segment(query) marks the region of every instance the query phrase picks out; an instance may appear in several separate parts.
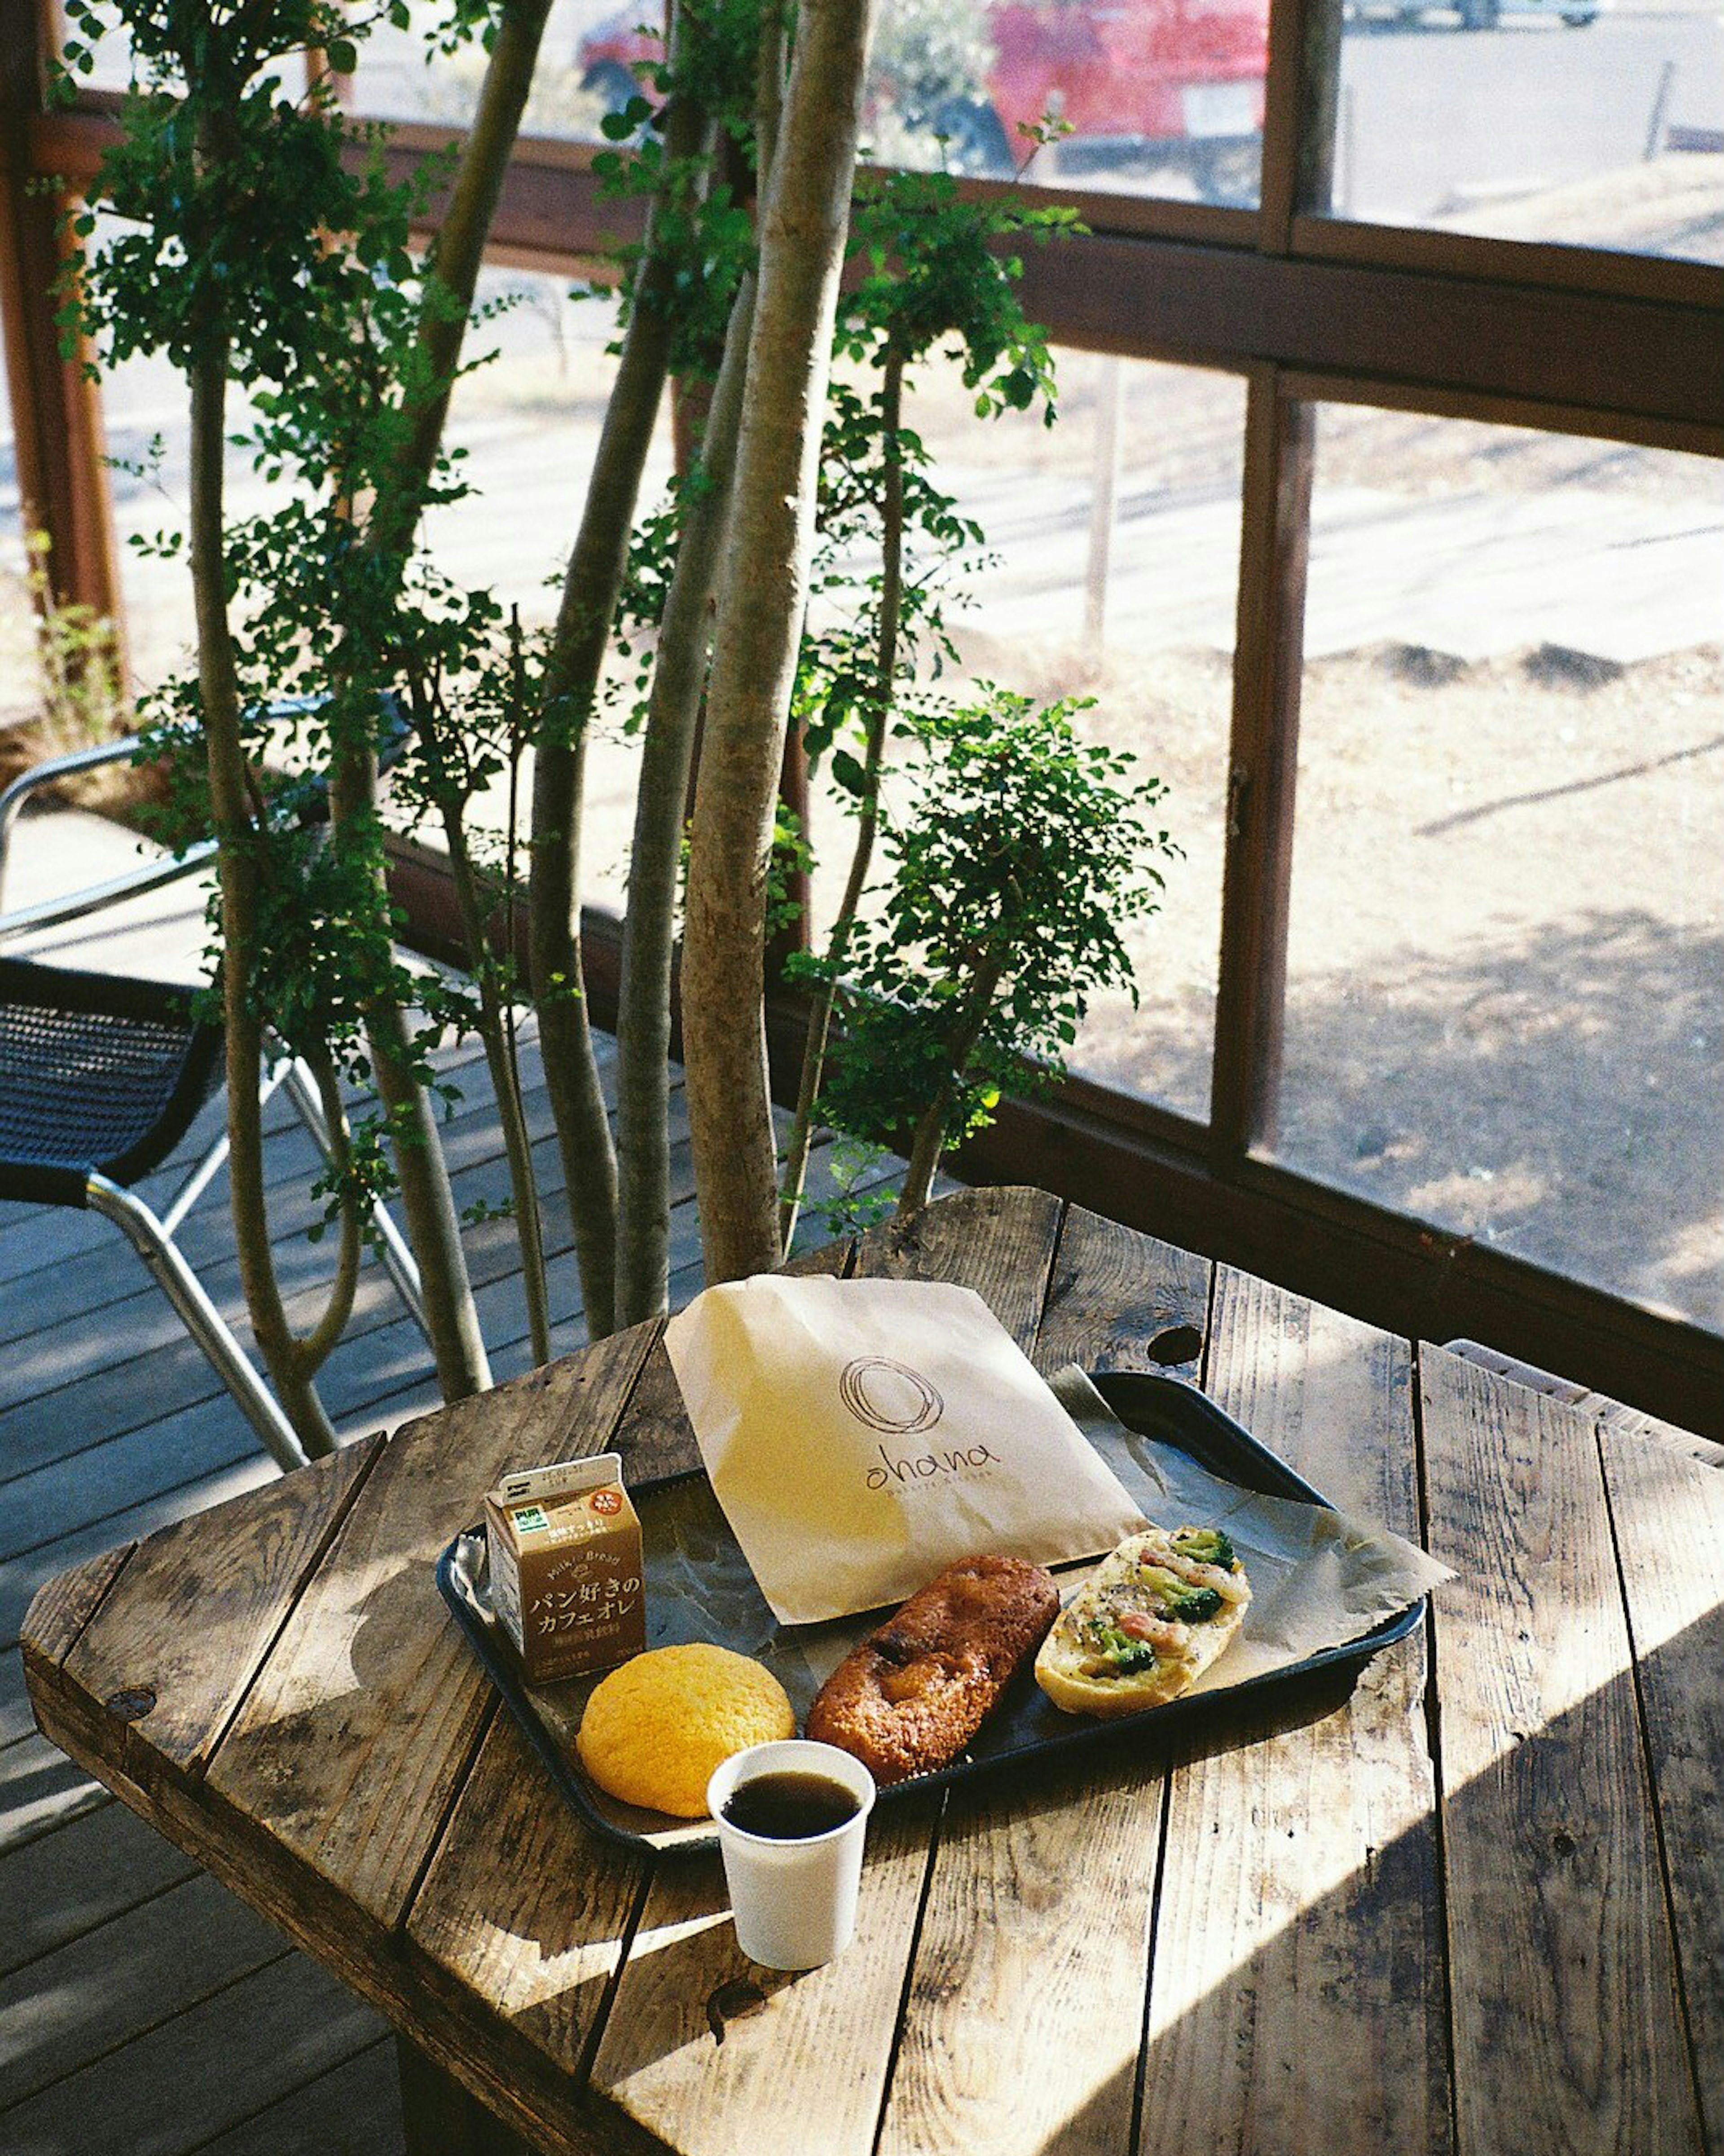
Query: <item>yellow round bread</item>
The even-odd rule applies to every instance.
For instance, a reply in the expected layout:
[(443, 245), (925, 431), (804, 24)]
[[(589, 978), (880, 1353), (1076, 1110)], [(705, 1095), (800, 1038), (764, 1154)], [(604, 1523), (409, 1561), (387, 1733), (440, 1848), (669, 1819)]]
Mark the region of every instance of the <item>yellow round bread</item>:
[(622, 1801), (689, 1819), (706, 1815), (706, 1783), (721, 1761), (751, 1745), (795, 1736), (794, 1712), (781, 1683), (759, 1662), (715, 1645), (695, 1644), (662, 1648), (634, 1657), (603, 1678), (588, 1700), (576, 1743), (583, 1768), (600, 1788)]

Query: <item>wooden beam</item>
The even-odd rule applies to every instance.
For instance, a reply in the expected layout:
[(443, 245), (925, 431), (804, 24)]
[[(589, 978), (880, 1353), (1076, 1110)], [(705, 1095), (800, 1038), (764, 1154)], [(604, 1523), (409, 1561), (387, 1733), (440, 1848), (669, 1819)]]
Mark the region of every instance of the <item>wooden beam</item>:
[(1315, 418), (1312, 408), (1285, 395), (1274, 369), (1254, 374), (1248, 402), (1234, 683), (1211, 1113), (1212, 1144), (1219, 1159), (1235, 1157), (1273, 1139), (1279, 1089), (1293, 850), (1294, 812)]
[[(1024, 304), (1060, 344), (1240, 370), (1256, 362), (1331, 373), (1359, 385), (1593, 412), (1602, 418), (1716, 430), (1724, 403), (1724, 270), (1699, 263), (1439, 234), (1407, 234), (1293, 214), (1287, 254), (1255, 248), (1259, 218), (1195, 204), (1116, 205), (1116, 227), (1024, 254)], [(638, 230), (639, 205), (601, 202), (588, 146), (531, 138), (512, 159), (493, 233), (493, 256), (549, 271), (590, 270), (595, 254)], [(31, 129), (32, 167), (86, 181), (116, 126), (109, 109), (94, 98), (75, 112), (38, 121)], [(395, 131), (392, 157), (413, 157), (451, 140), (449, 130), (403, 126)], [(1049, 196), (1078, 202), (1092, 219), (1105, 214), (1106, 198)]]
[(53, 292), (64, 259), (59, 220), (74, 197), (65, 191), (32, 192), (38, 171), (33, 157), (33, 121), (41, 110), (46, 76), (45, 11), (33, 0), (0, 0), (0, 300), (21, 504), (25, 529), (44, 531), (51, 543), (45, 564), (54, 596), (120, 621), (120, 593), (99, 390), (85, 371), (89, 352), (81, 344), (67, 357), (59, 350)]

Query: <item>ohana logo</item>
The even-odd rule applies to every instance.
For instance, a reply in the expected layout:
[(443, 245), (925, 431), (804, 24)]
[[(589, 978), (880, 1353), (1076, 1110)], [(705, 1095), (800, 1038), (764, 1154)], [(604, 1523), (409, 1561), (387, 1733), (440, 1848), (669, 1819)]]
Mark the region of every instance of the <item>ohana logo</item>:
[(895, 1435), (915, 1435), (934, 1426), (944, 1414), (944, 1401), (940, 1393), (925, 1377), (905, 1365), (886, 1358), (870, 1357), (852, 1360), (843, 1368), (837, 1383), (841, 1403), (854, 1417), (873, 1430)]
[(1001, 1464), (1000, 1459), (986, 1443), (930, 1452), (914, 1458), (893, 1459), (882, 1441), (878, 1449), (880, 1464), (869, 1470), (865, 1486), (871, 1491), (880, 1491), (892, 1483), (903, 1484)]

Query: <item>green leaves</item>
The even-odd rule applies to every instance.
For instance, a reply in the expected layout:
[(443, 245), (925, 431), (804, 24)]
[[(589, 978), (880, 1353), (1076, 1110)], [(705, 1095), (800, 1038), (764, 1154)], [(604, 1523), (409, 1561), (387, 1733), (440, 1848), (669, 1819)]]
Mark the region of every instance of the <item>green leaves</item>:
[(865, 1139), (899, 1142), (931, 1104), (944, 1102), (948, 1146), (990, 1121), (1003, 1091), (1025, 1091), (1060, 1073), (1095, 993), (1109, 988), (1136, 991), (1121, 927), (1156, 911), (1163, 879), (1156, 863), (1179, 852), (1149, 814), (1163, 798), (1159, 781), (1137, 778), (1131, 757), (1085, 739), (1076, 722), (1091, 700), (1067, 698), (1046, 706), (984, 683), (977, 701), (926, 721), (910, 758), (906, 806), (882, 812), (882, 844), (893, 868), (875, 915), (858, 923), (843, 966), (845, 1031), (831, 1051), (821, 1113), (834, 1127)]

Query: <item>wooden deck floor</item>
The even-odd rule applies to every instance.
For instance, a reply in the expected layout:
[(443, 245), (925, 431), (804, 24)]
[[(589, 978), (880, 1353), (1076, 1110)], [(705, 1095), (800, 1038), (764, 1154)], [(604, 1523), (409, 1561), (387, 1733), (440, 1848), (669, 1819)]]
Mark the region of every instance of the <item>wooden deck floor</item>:
[[(386, 2156), (403, 2146), (393, 2052), (385, 2024), (34, 1732), (15, 1641), (35, 1588), (70, 1563), (270, 1478), (275, 1468), (119, 1233), (95, 1215), (0, 1204), (0, 2148), (9, 2156)], [(397, 1424), (437, 1400), (427, 1349), (376, 1264), (367, 1264), (350, 1332), (329, 1365), (323, 1394), (344, 1438)], [(56, 944), (65, 963), (183, 975), (196, 968), (199, 903), (183, 887), (93, 932), (63, 931)], [(278, 1264), (309, 1312), (316, 1307), (328, 1254), (305, 1241), (310, 1143), (279, 1099), (269, 1110)], [(459, 1202), (501, 1199), (507, 1183), (484, 1061), (469, 1050), (444, 1058), (463, 1094), (444, 1137)], [(545, 1207), (558, 1352), (584, 1338), (562, 1178), (536, 1051), (527, 1045), (528, 1109)], [(529, 1365), (511, 1224), (494, 1219), (472, 1229), (469, 1246), (481, 1320), (499, 1380)], [(181, 1245), (247, 1342), (223, 1178), (218, 1177), (184, 1225)], [(675, 1096), (673, 1296), (685, 1301), (701, 1284), (690, 1167), (679, 1091)], [(121, 865), (92, 819), (55, 819), (50, 883), (65, 889)], [(218, 1103), (182, 1153), (192, 1160), (219, 1126)], [(178, 1163), (142, 1186), (158, 1202), (176, 1187)], [(830, 1194), (829, 1155), (819, 1152), (810, 1179), (814, 1195)], [(5, 895), (15, 905), (37, 895), (22, 878)], [(39, 859), (45, 826), (30, 832)]]

